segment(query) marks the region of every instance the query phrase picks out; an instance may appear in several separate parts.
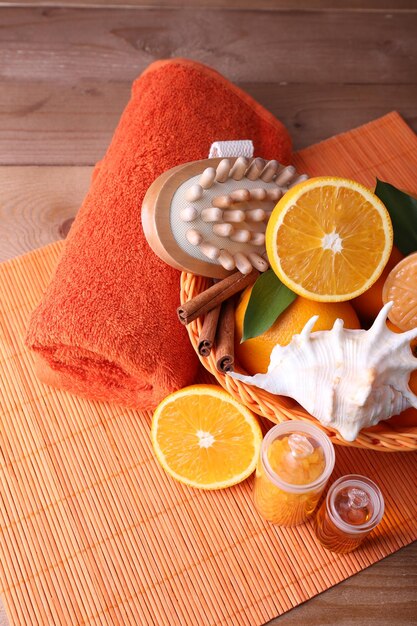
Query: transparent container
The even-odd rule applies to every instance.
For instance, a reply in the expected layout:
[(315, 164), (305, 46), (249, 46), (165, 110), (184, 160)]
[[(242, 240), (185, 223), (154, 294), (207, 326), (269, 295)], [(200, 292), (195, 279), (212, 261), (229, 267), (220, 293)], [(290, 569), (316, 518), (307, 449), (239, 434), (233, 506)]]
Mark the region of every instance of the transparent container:
[(262, 443), (254, 484), (254, 505), (262, 517), (272, 523), (284, 526), (295, 526), (304, 522), (313, 514), (321, 494), (329, 478), (335, 464), (335, 456), (333, 444), (325, 433), (315, 425), (301, 421), (289, 421), (277, 425), (268, 432)]
[(384, 513), (384, 499), (378, 486), (372, 481), (366, 477), (358, 475), (347, 475), (340, 478), (332, 484), (325, 499), (318, 512), (314, 522), (314, 529), (318, 540), (326, 548), (334, 552), (345, 553), (355, 550), (369, 534), (380, 522)]

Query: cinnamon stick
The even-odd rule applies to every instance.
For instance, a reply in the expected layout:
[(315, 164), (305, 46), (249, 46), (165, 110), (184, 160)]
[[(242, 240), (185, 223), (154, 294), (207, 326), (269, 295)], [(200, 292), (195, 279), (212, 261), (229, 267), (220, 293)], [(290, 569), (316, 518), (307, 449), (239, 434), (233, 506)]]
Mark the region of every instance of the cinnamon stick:
[(222, 304), (221, 310), (218, 322), (215, 344), (215, 353), (216, 367), (219, 372), (223, 373), (234, 370), (234, 328), (235, 324), (234, 319), (234, 302), (233, 298), (231, 298)]
[(199, 337), (198, 344), (198, 351), (201, 356), (205, 357), (209, 357), (214, 342), (220, 311), (221, 305), (220, 305), (206, 313), (204, 321)]
[(187, 325), (198, 317), (206, 313), (248, 286), (254, 283), (259, 275), (258, 271), (254, 269), (248, 274), (243, 274), (238, 271), (224, 279), (218, 282), (194, 298), (177, 308), (177, 314), (179, 319), (182, 324)]

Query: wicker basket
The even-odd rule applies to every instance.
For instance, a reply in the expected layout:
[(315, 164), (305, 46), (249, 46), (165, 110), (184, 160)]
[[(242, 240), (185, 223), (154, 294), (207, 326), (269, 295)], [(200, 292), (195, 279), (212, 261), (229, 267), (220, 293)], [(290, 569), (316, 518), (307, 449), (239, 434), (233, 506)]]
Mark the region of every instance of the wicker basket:
[[(380, 451), (410, 451), (417, 450), (417, 426), (405, 427), (396, 427), (387, 421), (370, 428), (362, 430), (354, 442), (346, 442), (335, 429), (325, 427), (320, 424), (295, 401), (286, 397), (273, 395), (256, 387), (245, 384), (217, 371), (214, 358), (211, 354), (208, 358), (199, 357), (203, 365), (232, 396), (241, 402), (254, 412), (276, 423), (292, 419), (300, 419), (308, 421), (312, 421), (324, 431), (332, 440), (336, 444)], [(191, 299), (209, 287), (211, 283), (209, 279), (189, 273), (183, 272), (181, 276), (181, 289), (180, 296), (182, 304)], [(199, 334), (203, 325), (199, 318), (186, 326), (192, 344), (196, 352)], [(237, 365), (238, 371), (244, 371)]]

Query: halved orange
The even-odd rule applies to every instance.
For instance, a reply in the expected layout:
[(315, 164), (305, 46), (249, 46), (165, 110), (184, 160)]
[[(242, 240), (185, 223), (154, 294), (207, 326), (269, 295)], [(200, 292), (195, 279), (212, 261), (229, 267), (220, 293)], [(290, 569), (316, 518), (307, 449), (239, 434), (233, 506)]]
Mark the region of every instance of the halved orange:
[(390, 320), (403, 331), (411, 330), (417, 326), (417, 252), (409, 255), (399, 262), (391, 271), (386, 278), (382, 291), (382, 297), (384, 305), (391, 300), (394, 304), (388, 314)]
[(174, 478), (190, 486), (205, 489), (219, 489), (231, 486), (240, 482), (249, 476), (255, 469), (262, 439), (262, 433), (256, 418), (252, 412), (233, 398), (224, 390), (214, 385), (192, 385), (170, 395), (161, 402), (154, 413), (151, 432), (152, 442), (156, 457), (163, 468)]
[(271, 266), (282, 282), (299, 295), (312, 300), (332, 302), (349, 300), (364, 292), (378, 279), (389, 258), (393, 242), (393, 232), (389, 213), (380, 199), (364, 186), (352, 180), (334, 177), (317, 177), (296, 185), (283, 196), (274, 209), (268, 223), (266, 234), (266, 247)]

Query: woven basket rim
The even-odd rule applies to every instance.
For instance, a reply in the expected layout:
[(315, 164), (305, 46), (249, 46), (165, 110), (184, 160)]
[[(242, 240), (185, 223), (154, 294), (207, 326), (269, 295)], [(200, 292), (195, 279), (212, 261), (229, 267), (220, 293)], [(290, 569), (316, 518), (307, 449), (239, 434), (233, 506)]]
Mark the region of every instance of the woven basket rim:
[[(362, 430), (354, 442), (348, 442), (334, 429), (323, 426), (313, 417), (292, 399), (281, 396), (275, 396), (265, 391), (234, 379), (217, 371), (214, 356), (202, 357), (197, 353), (198, 339), (202, 326), (201, 318), (197, 318), (186, 327), (192, 345), (205, 369), (213, 375), (221, 386), (229, 392), (232, 396), (254, 412), (274, 423), (295, 419), (312, 422), (326, 433), (334, 444), (358, 448), (380, 451), (417, 451), (417, 426), (399, 429), (394, 427), (386, 422), (381, 422), (376, 426)], [(210, 284), (209, 279), (187, 272), (182, 272), (180, 284), (180, 300), (183, 304), (207, 288)]]

